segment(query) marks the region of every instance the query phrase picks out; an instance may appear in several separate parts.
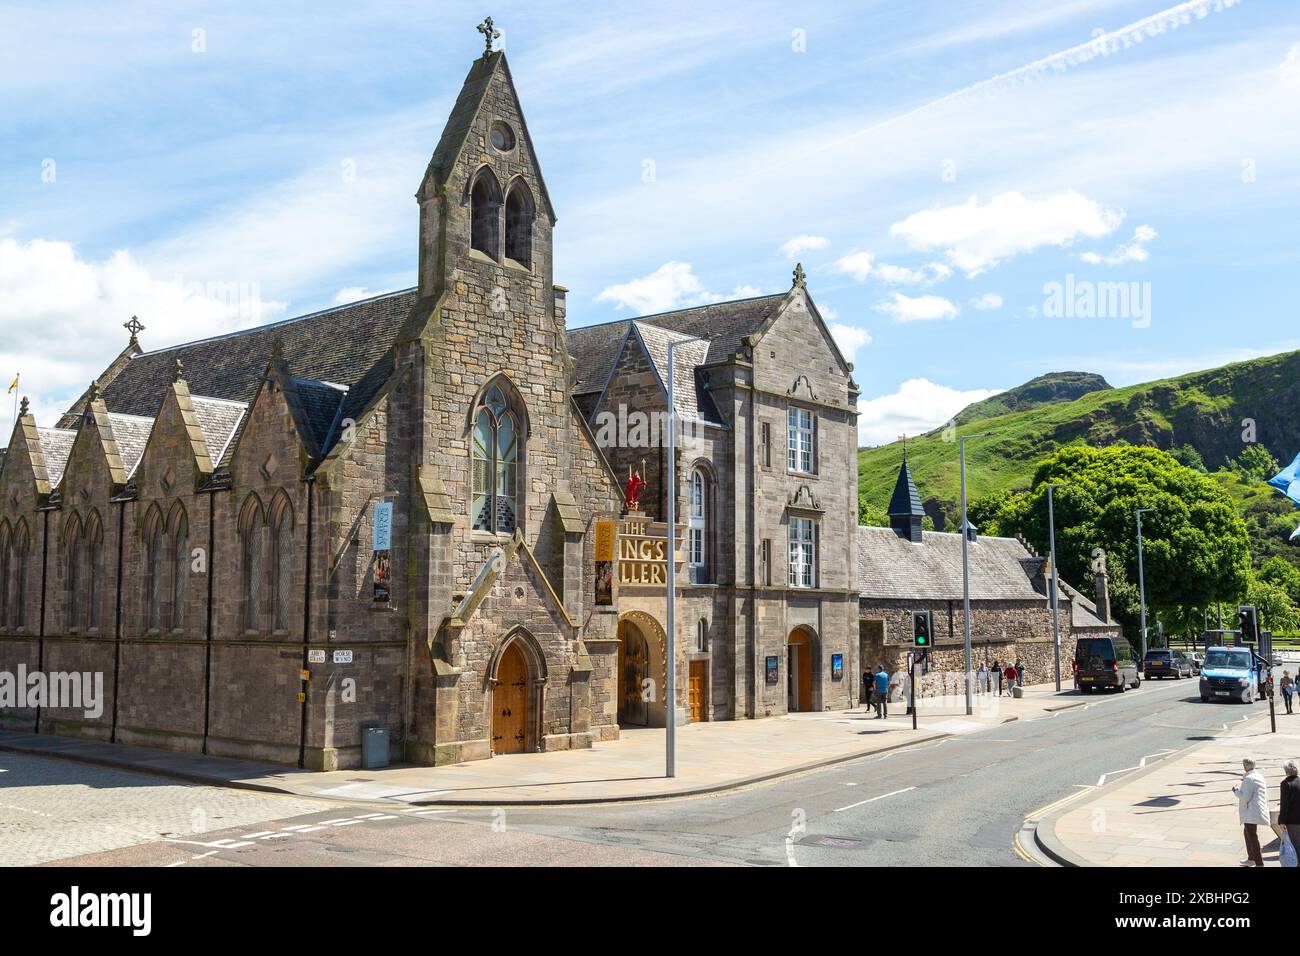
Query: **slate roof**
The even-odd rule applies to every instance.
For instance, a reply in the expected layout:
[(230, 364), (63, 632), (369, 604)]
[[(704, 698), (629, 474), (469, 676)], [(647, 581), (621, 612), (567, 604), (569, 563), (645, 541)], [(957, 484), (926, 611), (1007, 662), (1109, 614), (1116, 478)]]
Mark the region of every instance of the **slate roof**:
[(243, 403), (192, 395), (191, 399), (198, 425), (203, 433), (209, 456), (215, 466), (223, 460), (246, 416), (247, 406)]
[[(676, 333), (682, 336), (708, 336), (711, 340), (694, 365), (724, 362), (739, 351), (745, 337), (758, 331), (788, 294), (780, 293), (668, 312), (568, 330), (564, 337), (576, 368), (573, 394), (580, 395), (602, 391), (632, 325), (640, 329), (648, 351), (656, 333)], [(667, 382), (667, 337), (662, 339), (662, 360), (656, 360), (656, 367), (662, 364), (661, 378)], [(683, 394), (679, 401), (685, 401), (706, 411), (708, 405), (699, 405), (698, 399)], [(672, 354), (684, 355), (687, 350), (683, 349)]]
[(924, 517), (925, 513), (918, 491), (905, 458), (904, 458), (895, 487), (886, 514), (891, 517)]
[(658, 375), (661, 385), (666, 389), (668, 378), (668, 348), (672, 342), (686, 342), (673, 350), (674, 363), (673, 376), (674, 400), (678, 415), (686, 419), (721, 423), (721, 418), (697, 371), (707, 355), (709, 343), (694, 340), (686, 333), (671, 331), (639, 322), (633, 322), (632, 326), (643, 345)]
[(143, 456), (155, 419), (139, 416), (118, 414), (110, 412), (108, 418), (126, 476), (130, 479)]
[(50, 486), (52, 489), (59, 484), (66, 466), (77, 434), (76, 430), (38, 427), (37, 432), (44, 458)]
[(392, 367), (386, 359), (417, 299), (416, 289), (409, 289), (259, 327), (133, 356), (101, 393), (111, 413), (155, 416), (171, 380), (175, 360), (180, 357), (185, 367), (184, 374), (192, 394), (248, 404), (255, 398), (277, 337), (282, 341), (283, 352), (295, 376), (349, 386), (349, 408), (362, 409), (388, 378)]
[[(916, 544), (898, 536), (892, 528), (858, 527), (859, 589), (861, 596), (869, 598), (932, 601), (961, 600), (963, 596), (961, 535), (953, 533), (923, 531), (921, 544)], [(1046, 594), (1034, 587), (1031, 577), (1041, 566), (1041, 559), (1034, 559), (1016, 539), (985, 536), (969, 546), (971, 600), (1046, 600)]]
[(317, 449), (325, 449), (339, 419), (349, 391), (347, 387), (332, 383), (306, 379), (295, 378), (295, 384), (301, 408), (306, 414), (308, 427)]

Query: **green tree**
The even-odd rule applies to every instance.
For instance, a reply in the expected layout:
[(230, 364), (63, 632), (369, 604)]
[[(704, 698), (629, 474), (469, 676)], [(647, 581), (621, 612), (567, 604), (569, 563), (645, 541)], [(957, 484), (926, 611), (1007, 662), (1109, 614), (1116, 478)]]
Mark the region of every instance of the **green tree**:
[[(1086, 446), (1067, 446), (1039, 464), (1023, 509), (1015, 515), (1017, 527), (1010, 529), (1024, 534), (1041, 553), (1047, 550), (1048, 527), (1046, 483), (1066, 483), (1056, 491), (1057, 552), (1063, 578), (1092, 593), (1091, 554), (1097, 546), (1106, 550), (1114, 595), (1118, 577), (1135, 588), (1138, 580), (1135, 509), (1154, 508), (1143, 520), (1147, 608), (1204, 607), (1212, 600), (1234, 601), (1246, 593), (1250, 578), (1249, 543), (1245, 527), (1228, 494), (1212, 479), (1180, 464), (1170, 454), (1149, 447), (1125, 446), (1097, 449)], [(1117, 618), (1135, 624), (1134, 606), (1126, 600), (1115, 606)], [(1018, 509), (1002, 509), (1003, 518)]]
[(889, 521), (884, 509), (874, 506), (864, 497), (860, 496), (858, 508), (858, 524), (862, 526), (879, 527), (889, 527)]
[(1300, 606), (1300, 570), (1293, 564), (1281, 557), (1275, 556), (1269, 558), (1263, 562), (1256, 575), (1259, 580), (1282, 588), (1295, 606)]
[(1248, 589), (1245, 603), (1255, 605), (1259, 611), (1262, 629), (1278, 632), (1296, 630), (1300, 625), (1300, 613), (1284, 588), (1253, 576)]
[(1248, 479), (1259, 481), (1266, 481), (1274, 476), (1280, 469), (1280, 464), (1263, 444), (1249, 444), (1233, 462), (1233, 467)]
[(1170, 453), (1173, 458), (1184, 466), (1203, 473), (1207, 471), (1205, 463), (1201, 454), (1194, 446), (1185, 443), (1170, 449)]

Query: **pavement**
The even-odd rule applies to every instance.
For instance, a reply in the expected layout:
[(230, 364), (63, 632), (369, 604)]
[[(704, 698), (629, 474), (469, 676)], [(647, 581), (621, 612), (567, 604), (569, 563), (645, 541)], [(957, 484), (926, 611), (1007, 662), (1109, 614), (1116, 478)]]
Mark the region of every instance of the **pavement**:
[(767, 719), (689, 724), (678, 729), (676, 777), (664, 776), (665, 730), (642, 728), (623, 729), (619, 740), (599, 743), (586, 750), (514, 755), (447, 767), (397, 765), (377, 770), (349, 770), (321, 773), (268, 764), (47, 735), (0, 732), (0, 751), (57, 757), (211, 785), (358, 803), (497, 807), (642, 801), (718, 793), (820, 769), (846, 761), (980, 731), (1019, 719), (1036, 719), (1088, 703), (1089, 698), (1045, 684), (1025, 687), (1023, 698), (978, 696), (974, 715), (966, 717), (962, 700), (933, 699), (921, 702), (916, 731), (900, 705), (891, 705), (891, 718), (879, 721), (866, 709), (789, 715)]
[[(1058, 864), (1070, 866), (1137, 867), (1237, 866), (1246, 853), (1233, 789), (1242, 775), (1241, 758), (1252, 757), (1268, 783), (1270, 806), (1276, 820), (1283, 761), (1300, 758), (1300, 716), (1278, 715), (1278, 734), (1271, 733), (1268, 713), (1256, 711), (1244, 720), (1227, 705), (1201, 704), (1222, 713), (1224, 723), (1214, 734), (1198, 736), (1189, 746), (1145, 756), (1135, 766), (1119, 769), (1043, 812), (1034, 835), (1040, 848)], [(1259, 831), (1266, 866), (1278, 866), (1278, 837), (1263, 826)]]

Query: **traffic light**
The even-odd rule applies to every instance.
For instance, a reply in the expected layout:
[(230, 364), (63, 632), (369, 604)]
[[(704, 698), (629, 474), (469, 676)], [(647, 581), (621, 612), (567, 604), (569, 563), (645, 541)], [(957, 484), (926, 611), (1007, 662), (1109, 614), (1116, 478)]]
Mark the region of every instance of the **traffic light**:
[(932, 612), (928, 610), (912, 612), (913, 636), (914, 646), (918, 648), (928, 648), (932, 646), (933, 635), (932, 622)]
[(1246, 643), (1257, 643), (1259, 635), (1259, 626), (1258, 611), (1255, 606), (1247, 605), (1241, 605), (1238, 611), (1239, 626), (1241, 634), (1241, 640)]

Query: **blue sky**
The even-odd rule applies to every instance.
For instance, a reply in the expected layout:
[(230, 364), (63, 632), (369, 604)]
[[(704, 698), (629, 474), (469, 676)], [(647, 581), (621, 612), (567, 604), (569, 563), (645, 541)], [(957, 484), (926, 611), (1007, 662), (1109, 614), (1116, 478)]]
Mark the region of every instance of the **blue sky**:
[[(40, 421), (47, 424), (126, 343), (121, 323), (139, 313), (146, 349), (285, 317), (415, 283), (415, 189), (482, 37), (473, 29), (487, 11), (497, 20), (557, 213), (555, 281), (570, 288), (571, 325), (787, 288), (795, 260), (803, 260), (813, 297), (831, 317), (863, 392), (862, 439), (870, 444), (940, 424), (967, 402), (1051, 370), (1097, 371), (1119, 385), (1300, 347), (1293, 314), (1300, 242), (1300, 6), (1280, 0), (1180, 4), (1124, 0), (746, 3), (363, 3), (10, 3), (0, 15), (0, 375), (20, 372)], [(1120, 316), (1050, 315), (1050, 283), (1124, 282), (1135, 298)]]

